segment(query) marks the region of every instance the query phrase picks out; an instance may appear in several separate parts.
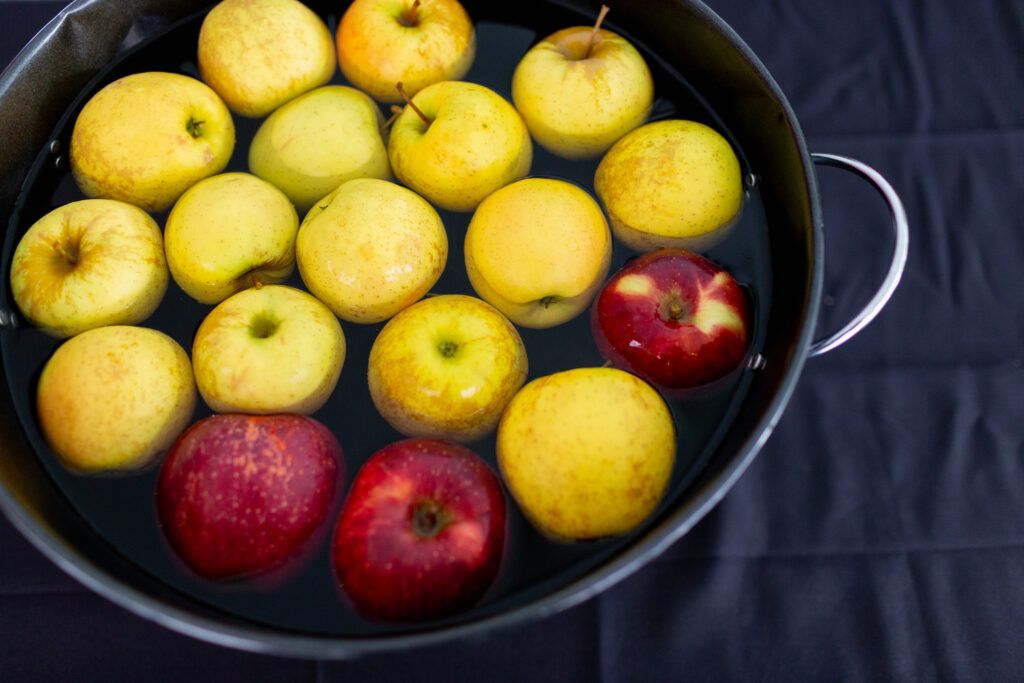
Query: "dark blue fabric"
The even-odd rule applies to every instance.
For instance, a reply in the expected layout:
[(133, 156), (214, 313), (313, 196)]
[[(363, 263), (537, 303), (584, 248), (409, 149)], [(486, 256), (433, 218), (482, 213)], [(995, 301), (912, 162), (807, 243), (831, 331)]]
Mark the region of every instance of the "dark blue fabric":
[[(315, 663), (258, 657), (202, 644), (146, 623), (86, 591), (46, 561), (0, 518), (0, 680), (349, 680), (627, 681), (700, 680), (1024, 680), (1024, 311), (1024, 4), (1018, 0), (890, 0), (711, 0), (710, 4), (748, 41), (788, 94), (813, 150), (851, 155), (879, 168), (902, 194), (912, 223), (912, 249), (906, 277), (886, 312), (857, 338), (830, 355), (809, 362), (788, 410), (761, 455), (728, 496), (694, 531), (636, 575), (582, 606), (548, 620), (493, 635), (486, 640), (345, 663)], [(825, 329), (837, 328), (871, 294), (891, 245), (885, 212), (872, 192), (834, 170), (820, 171), (828, 235)], [(6, 63), (61, 3), (0, 2), (0, 64)]]

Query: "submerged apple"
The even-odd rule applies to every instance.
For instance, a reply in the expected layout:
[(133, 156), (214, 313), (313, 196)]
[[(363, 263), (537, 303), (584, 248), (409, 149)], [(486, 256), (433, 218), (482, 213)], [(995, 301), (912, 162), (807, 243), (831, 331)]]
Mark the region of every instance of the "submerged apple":
[(212, 416), (193, 425), (175, 443), (162, 466), (157, 487), (157, 506), (162, 528), (175, 551), (193, 571), (208, 579), (226, 579), (266, 573), (302, 556), (331, 511), (341, 485), (344, 463), (340, 446), (328, 429), (314, 419), (296, 415), (255, 416), (234, 414)]
[(646, 254), (630, 262), (612, 277), (596, 299), (592, 312), (592, 330), (601, 354), (616, 366), (630, 371), (672, 393), (709, 383), (726, 375), (740, 364), (746, 352), (749, 336), (748, 304), (744, 291), (727, 270), (698, 254), (680, 249), (664, 249)]
[(335, 569), (342, 588), (363, 615), (373, 619), (410, 622), (447, 616), (472, 606), (484, 594), (498, 573), (504, 548), (505, 528), (505, 502), (497, 476), (481, 459), (464, 447), (432, 439), (407, 439), (382, 448), (366, 462), (354, 480), (335, 533), (333, 553)]

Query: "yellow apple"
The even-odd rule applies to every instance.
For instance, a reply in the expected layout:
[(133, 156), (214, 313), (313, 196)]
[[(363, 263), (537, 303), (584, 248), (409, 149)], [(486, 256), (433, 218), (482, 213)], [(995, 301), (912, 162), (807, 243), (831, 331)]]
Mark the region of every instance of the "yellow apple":
[(204, 179), (185, 192), (174, 206), (167, 220), (164, 237), (168, 265), (175, 282), (190, 296), (203, 304), (216, 304), (238, 291), (256, 285), (283, 282), (293, 271), (295, 259), (294, 248), (298, 224), (297, 213), (288, 198), (272, 185), (252, 175), (244, 173), (227, 173)]
[(195, 385), (187, 353), (172, 339), (156, 330), (129, 326), (108, 326), (86, 331), (61, 345), (44, 367), (38, 383), (37, 411), (44, 438), (64, 465), (74, 470), (88, 472), (139, 469), (151, 463), (168, 448), (190, 421), (195, 405)]
[(390, 178), (390, 168), (381, 131), (384, 121), (376, 104), (364, 93), (346, 86), (325, 86), (300, 96), (279, 108), (265, 120), (258, 130), (249, 149), (249, 167), (252, 172), (282, 190), (301, 212), (307, 212), (314, 203), (348, 180), (356, 178)]
[(396, 429), (406, 435), (445, 439), (468, 443), (479, 440), (494, 430), (507, 403), (522, 385), (527, 375), (527, 358), (525, 348), (515, 328), (498, 311), (479, 299), (462, 295), (442, 295), (425, 299), (399, 313), (382, 330), (371, 348), (368, 367), (368, 380), (372, 400), (385, 419)]
[(467, 273), (474, 290), (518, 325), (534, 328), (546, 328), (568, 321), (584, 310), (596, 294), (608, 272), (613, 247), (608, 225), (598, 204), (587, 192), (566, 181), (541, 178), (528, 178), (509, 185), (488, 196), (474, 213), (466, 234), (464, 251)]
[(529, 383), (512, 399), (501, 420), (497, 437), (497, 458), (502, 475), (525, 516), (542, 532), (557, 539), (594, 539), (632, 531), (649, 516), (665, 492), (674, 463), (677, 439), (672, 416), (663, 399), (653, 388), (635, 376), (614, 368), (579, 368), (542, 377)]
[(600, 162), (595, 177), (595, 190), (607, 210), (615, 237), (634, 250), (641, 251), (675, 247), (699, 251), (705, 250), (721, 240), (738, 219), (743, 199), (740, 163), (728, 141), (712, 128), (693, 121), (667, 120), (645, 125), (629, 133), (615, 144)]
[(18, 307), (28, 320), (54, 336), (65, 337), (105, 325), (127, 325), (141, 322), (151, 315), (163, 298), (169, 280), (160, 228), (149, 215), (137, 207), (114, 200), (89, 199), (70, 203), (51, 211), (34, 223), (20, 240), (12, 258), (10, 278), (13, 296)]
[(329, 309), (316, 299), (303, 291), (282, 285), (268, 285), (241, 291), (228, 298), (211, 311), (200, 325), (193, 342), (193, 365), (200, 394), (210, 408), (217, 412), (237, 412), (255, 414), (288, 413), (311, 414), (327, 401), (337, 384), (345, 357), (345, 339), (340, 325)]
[(337, 44), (339, 63), (342, 71), (348, 80), (380, 101), (390, 103), (403, 101), (395, 87), (397, 82), (403, 82), (410, 96), (432, 83), (463, 78), (472, 64), (476, 47), (473, 23), (460, 3), (452, 0), (355, 0), (345, 12), (338, 27)]
[(651, 74), (642, 56), (627, 40), (610, 31), (581, 26), (561, 30), (545, 38), (527, 52), (515, 70), (512, 83), (513, 100), (534, 138), (541, 146), (557, 155), (571, 159), (594, 158), (606, 151), (615, 141), (644, 122), (652, 105), (654, 89)]
[(183, 75), (161, 72), (143, 72), (124, 77), (105, 86), (86, 103), (75, 122), (70, 145), (70, 166), (78, 186), (87, 197), (117, 199), (153, 212), (165, 211), (189, 187), (201, 179), (220, 172), (228, 162), (234, 146), (235, 130), (230, 113), (215, 92), (201, 82)]
[(213, 7), (203, 21), (198, 41), (198, 64), (201, 78), (219, 94), (233, 111), (247, 117), (263, 117), (298, 95), (328, 82), (335, 73), (336, 61), (331, 33), (322, 19), (298, 0), (224, 0)]
[(372, 323), (385, 320), (423, 297), (437, 281), (444, 269), (447, 257), (447, 237), (443, 223), (431, 205), (412, 191), (391, 182), (375, 179), (356, 179), (345, 183), (315, 205), (300, 227), (296, 248), (300, 274), (308, 289), (344, 320), (360, 323)]
[(471, 211), (488, 195), (499, 188), (528, 174), (532, 160), (532, 146), (528, 132), (518, 112), (501, 96), (481, 85), (456, 81), (445, 81), (426, 87), (411, 99), (416, 108), (407, 105), (393, 124), (388, 145), (389, 156), (394, 173), (402, 182), (442, 208), (454, 211)]

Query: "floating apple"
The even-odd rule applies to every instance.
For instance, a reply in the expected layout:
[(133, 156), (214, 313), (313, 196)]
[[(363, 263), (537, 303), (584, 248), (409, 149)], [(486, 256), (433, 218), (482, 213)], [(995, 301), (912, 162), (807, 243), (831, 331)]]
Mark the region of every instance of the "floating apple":
[(616, 366), (629, 370), (669, 391), (685, 390), (720, 378), (739, 366), (746, 352), (749, 336), (748, 302), (743, 289), (725, 269), (698, 254), (680, 249), (666, 249), (645, 254), (630, 262), (612, 277), (597, 297), (592, 312), (592, 330), (600, 352)]
[(76, 119), (70, 145), (70, 166), (77, 184), (86, 197), (116, 199), (130, 203), (148, 211), (162, 211), (170, 207), (181, 194), (198, 180), (220, 172), (228, 162), (235, 144), (235, 129), (229, 110), (213, 90), (198, 80), (179, 74), (163, 72), (145, 72), (126, 76), (107, 85), (89, 99)]
[(482, 460), (466, 448), (437, 440), (411, 439), (389, 445), (373, 455), (356, 475), (340, 516), (333, 543), (334, 568), (342, 588), (363, 615), (378, 620), (412, 622), (452, 615), (475, 604), (491, 585), (500, 568), (505, 538), (505, 503), (498, 478)]
[(244, 415), (217, 415), (196, 423), (175, 442), (161, 468), (156, 494), (159, 517), (164, 533), (181, 559), (198, 574), (209, 579), (226, 579), (264, 573), (302, 555), (332, 510), (343, 477), (344, 465), (341, 448), (329, 430), (314, 419), (295, 415), (256, 416)]
[(433, 83), (462, 78), (472, 65), (476, 48), (474, 24), (458, 0), (355, 0), (344, 13), (338, 26), (337, 45), (339, 63), (346, 79), (381, 102), (401, 102), (401, 97), (394, 87), (396, 82), (403, 81), (410, 95)]
[(161, 302), (168, 284), (168, 272), (160, 228), (150, 216), (137, 207), (114, 200), (88, 199), (69, 203), (50, 212), (34, 223), (20, 240), (12, 258), (10, 277), (13, 296), (20, 310), (33, 323), (54, 336), (65, 337), (104, 325), (137, 324), (149, 317)]
[(624, 533), (636, 528), (650, 515), (666, 490), (675, 459), (676, 433), (671, 413), (658, 391), (636, 376), (614, 368), (578, 368), (539, 378), (526, 385), (511, 401), (502, 418), (497, 437), (497, 457), (502, 476), (526, 517), (544, 534), (560, 540), (594, 539)]
[(626, 40), (617, 34), (599, 27), (608, 9), (604, 6), (594, 27), (579, 26), (561, 30), (545, 38), (527, 52), (517, 67), (512, 80), (512, 96), (534, 139), (542, 146), (557, 155), (572, 159), (590, 158), (603, 153), (618, 139), (644, 122), (652, 105), (654, 88), (651, 74), (641, 54)]

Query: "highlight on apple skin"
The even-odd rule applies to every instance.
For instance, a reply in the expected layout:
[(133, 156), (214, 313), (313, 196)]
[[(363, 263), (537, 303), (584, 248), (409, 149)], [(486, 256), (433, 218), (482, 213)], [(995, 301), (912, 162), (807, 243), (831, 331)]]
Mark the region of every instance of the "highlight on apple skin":
[(195, 573), (207, 579), (224, 580), (259, 575), (289, 565), (289, 570), (301, 563), (322, 531), (343, 486), (344, 461), (340, 444), (326, 427), (310, 417), (294, 415), (257, 416), (232, 414), (211, 416), (193, 425), (174, 443), (161, 468), (155, 493), (161, 527), (177, 556)]
[(722, 378), (740, 366), (746, 353), (750, 336), (750, 314), (746, 293), (728, 271), (701, 255), (681, 249), (665, 249), (645, 254), (627, 264), (609, 279), (593, 304), (591, 321), (592, 331), (600, 353), (615, 366), (631, 371), (674, 395)]
[(476, 604), (492, 584), (499, 571), (504, 551), (506, 528), (505, 501), (498, 478), (483, 460), (462, 446), (432, 439), (409, 439), (388, 445), (373, 455), (356, 475), (343, 507), (333, 540), (333, 560), (337, 578), (343, 591), (362, 615), (375, 621), (416, 622), (453, 615)]

